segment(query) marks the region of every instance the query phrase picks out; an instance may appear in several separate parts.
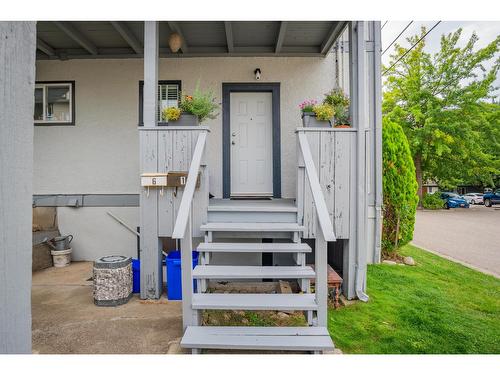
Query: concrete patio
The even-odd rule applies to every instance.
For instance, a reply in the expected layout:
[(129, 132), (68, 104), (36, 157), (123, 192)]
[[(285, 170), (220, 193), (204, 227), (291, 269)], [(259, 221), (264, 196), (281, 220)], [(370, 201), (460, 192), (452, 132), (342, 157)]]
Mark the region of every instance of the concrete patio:
[(152, 302), (142, 301), (135, 295), (127, 304), (117, 307), (99, 307), (94, 305), (92, 294), (92, 262), (75, 262), (64, 268), (50, 268), (33, 273), (32, 302), (32, 330), (33, 352), (43, 354), (151, 354), (168, 353), (171, 345), (171, 352), (176, 345), (168, 344), (182, 336), (182, 321), (181, 302), (169, 301), (163, 296), (160, 300)]

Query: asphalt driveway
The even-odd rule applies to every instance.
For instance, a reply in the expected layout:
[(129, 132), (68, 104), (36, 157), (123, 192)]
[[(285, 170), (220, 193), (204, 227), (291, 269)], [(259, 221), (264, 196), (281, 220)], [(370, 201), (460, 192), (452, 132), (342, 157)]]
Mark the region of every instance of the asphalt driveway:
[(432, 211), (428, 210), (417, 210), (413, 244), (417, 246), (450, 258), (472, 267), (500, 278), (500, 205), (496, 209), (482, 206), (472, 206), (468, 209), (456, 209)]

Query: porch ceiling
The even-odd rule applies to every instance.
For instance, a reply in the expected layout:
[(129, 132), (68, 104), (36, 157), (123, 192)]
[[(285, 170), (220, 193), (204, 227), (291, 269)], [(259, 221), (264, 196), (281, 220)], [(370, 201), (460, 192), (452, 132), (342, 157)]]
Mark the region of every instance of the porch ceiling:
[[(160, 57), (248, 56), (326, 56), (348, 22), (340, 21), (195, 21), (166, 22), (160, 22)], [(41, 21), (37, 24), (37, 59), (87, 59), (110, 58), (143, 58), (144, 23), (136, 21), (101, 21), (85, 22)], [(184, 42), (180, 52), (173, 54), (168, 47), (168, 36), (175, 31), (182, 35)]]

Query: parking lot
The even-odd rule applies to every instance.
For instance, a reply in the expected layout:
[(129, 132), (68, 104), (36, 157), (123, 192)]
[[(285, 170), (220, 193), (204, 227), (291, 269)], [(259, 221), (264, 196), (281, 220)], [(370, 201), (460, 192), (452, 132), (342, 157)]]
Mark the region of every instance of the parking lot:
[(497, 208), (489, 208), (482, 206), (472, 206), (468, 209), (461, 208), (446, 210), (417, 210), (413, 244), (453, 259), (487, 273), (500, 277), (500, 206), (493, 206)]

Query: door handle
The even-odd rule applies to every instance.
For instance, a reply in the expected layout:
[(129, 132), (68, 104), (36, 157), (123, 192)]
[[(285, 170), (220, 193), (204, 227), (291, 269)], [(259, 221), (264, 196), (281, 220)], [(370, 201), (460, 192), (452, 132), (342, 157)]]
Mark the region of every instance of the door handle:
[(235, 137), (236, 136), (236, 132), (233, 132), (232, 135), (232, 137)]
[(235, 141), (232, 141), (231, 144), (234, 145), (236, 144)]

